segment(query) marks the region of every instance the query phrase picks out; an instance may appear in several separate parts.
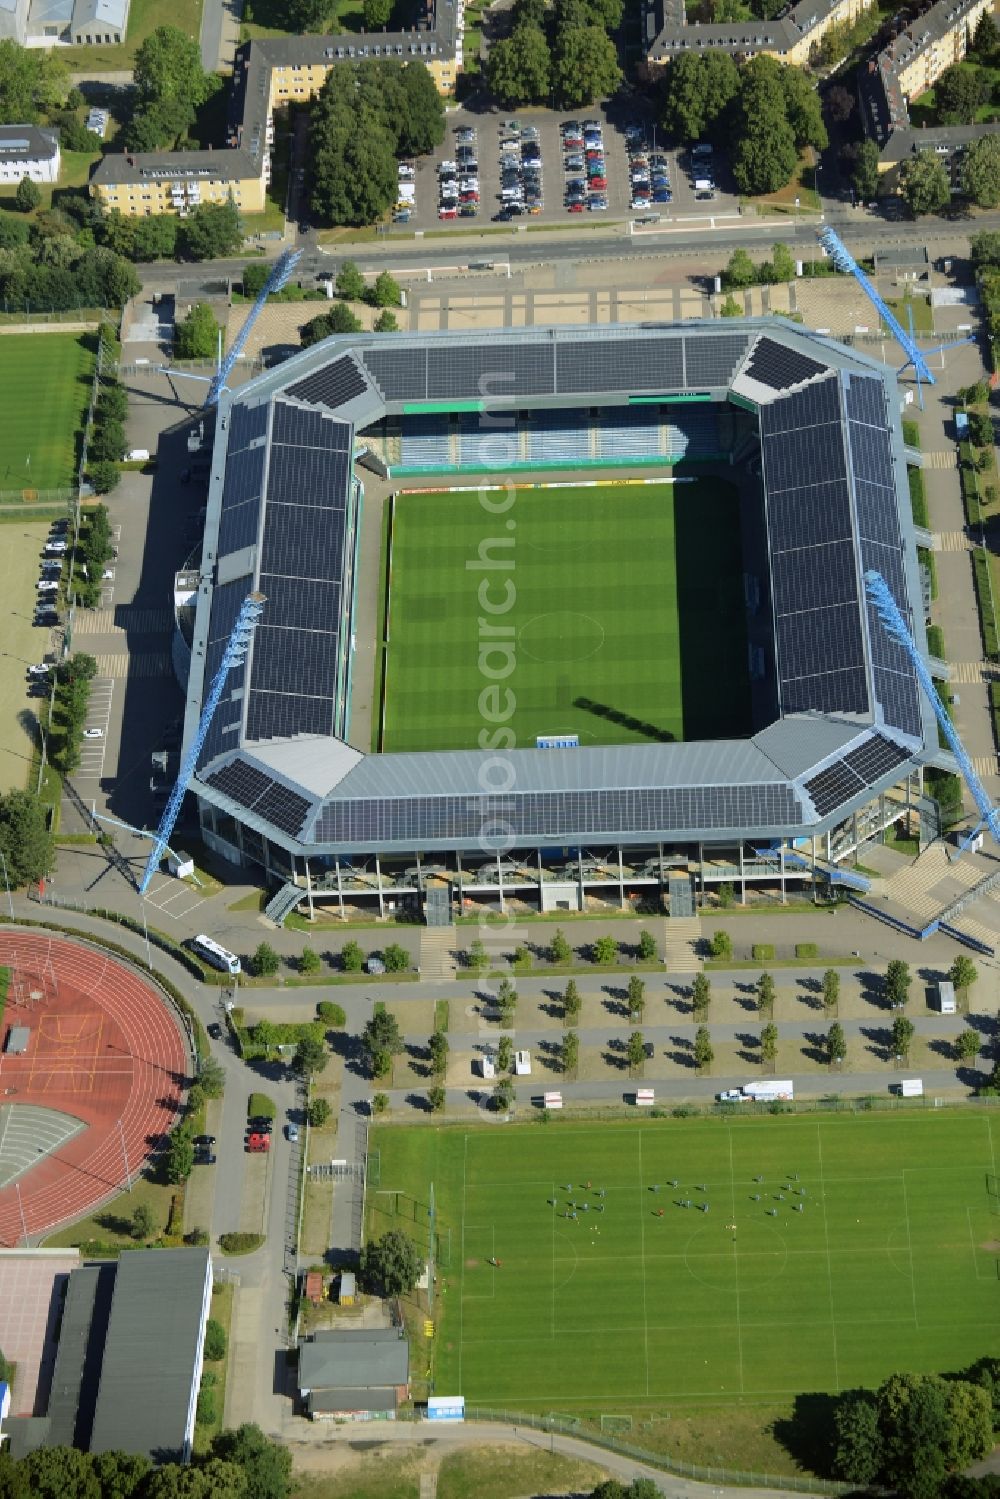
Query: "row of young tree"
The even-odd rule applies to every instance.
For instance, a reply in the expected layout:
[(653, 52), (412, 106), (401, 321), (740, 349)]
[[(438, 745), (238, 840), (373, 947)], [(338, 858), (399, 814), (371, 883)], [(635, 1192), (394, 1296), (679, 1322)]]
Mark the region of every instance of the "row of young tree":
[(9, 1445), (0, 1450), (0, 1499), (286, 1499), (291, 1487), (292, 1457), (287, 1448), (267, 1438), (256, 1424), (247, 1424), (217, 1433), (208, 1452), (194, 1457), (190, 1464), (168, 1463), (154, 1465), (147, 1457), (115, 1451), (99, 1454), (85, 1453), (71, 1447), (42, 1447), (17, 1462), (10, 1457)]
[(94, 657), (85, 653), (76, 653), (59, 663), (56, 669), (48, 733), (48, 757), (51, 764), (63, 774), (70, 774), (78, 767), (83, 734), (88, 710), (91, 682), (97, 671), (97, 663)]
[(445, 132), (444, 104), (425, 65), (418, 61), (401, 62), (393, 59), (370, 59), (357, 62), (344, 62), (332, 67), (310, 110), (310, 200), (314, 216), (321, 223), (358, 226), (379, 222), (392, 207), (398, 194), (397, 157), (427, 154), (443, 141)]
[[(119, 463), (126, 450), (125, 425), (128, 413), (128, 396), (125, 388), (110, 367), (116, 345), (114, 330), (108, 325), (102, 325), (100, 336), (103, 350), (102, 373), (87, 446), (87, 474), (93, 489), (99, 494), (111, 493), (120, 481)], [(77, 601), (85, 607), (96, 607), (101, 598), (101, 572), (113, 553), (106, 508), (102, 506), (87, 513), (87, 523), (81, 534), (79, 548), (86, 571), (75, 583)]]
[(512, 107), (527, 103), (555, 103), (564, 108), (579, 108), (614, 94), (623, 79), (617, 49), (609, 33), (616, 31), (622, 20), (623, 0), (556, 0), (550, 7), (545, 0), (514, 0), (511, 32), (491, 45), (487, 70), (490, 89), (500, 103)]
[(792, 179), (802, 148), (825, 149), (828, 142), (819, 96), (811, 80), (798, 67), (782, 66), (770, 57), (758, 56), (741, 65), (722, 51), (686, 52), (670, 64), (666, 72), (661, 120), (668, 137), (682, 145), (703, 141), (732, 145), (731, 158), (734, 177), (741, 192), (753, 195), (776, 192)]

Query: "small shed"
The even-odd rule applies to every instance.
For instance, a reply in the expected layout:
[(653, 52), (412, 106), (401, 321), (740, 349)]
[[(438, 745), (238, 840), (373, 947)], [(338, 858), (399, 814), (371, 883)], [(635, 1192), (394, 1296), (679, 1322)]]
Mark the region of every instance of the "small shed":
[(317, 1271), (311, 1271), (306, 1273), (304, 1280), (304, 1296), (312, 1305), (317, 1306), (322, 1302), (324, 1294), (324, 1281), (322, 1273)]
[(940, 1014), (957, 1014), (957, 1005), (955, 991), (953, 983), (942, 979), (937, 986), (938, 1005)]
[(10, 1055), (22, 1055), (27, 1051), (30, 1039), (30, 1028), (26, 1026), (12, 1026), (8, 1031), (4, 1050)]
[(351, 1306), (355, 1304), (357, 1296), (356, 1281), (355, 1273), (351, 1271), (343, 1271), (340, 1278), (339, 1295), (339, 1304), (345, 1306)]

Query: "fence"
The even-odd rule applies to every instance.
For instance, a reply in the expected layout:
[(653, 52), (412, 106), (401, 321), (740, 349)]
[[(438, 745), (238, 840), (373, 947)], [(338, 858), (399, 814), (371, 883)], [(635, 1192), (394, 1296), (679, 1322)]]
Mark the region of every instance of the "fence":
[(27, 486), (16, 489), (0, 489), (0, 506), (46, 506), (59, 505), (70, 509), (75, 499), (76, 491), (72, 488), (39, 489)]
[(714, 1485), (780, 1489), (795, 1492), (829, 1495), (844, 1495), (857, 1491), (857, 1485), (842, 1484), (804, 1475), (793, 1476), (743, 1472), (720, 1467), (710, 1467), (684, 1462), (619, 1439), (608, 1433), (581, 1429), (578, 1424), (560, 1418), (499, 1409), (472, 1407), (465, 1407), (465, 1421), (495, 1422), (532, 1429), (546, 1434), (555, 1433), (572, 1437), (679, 1476)]

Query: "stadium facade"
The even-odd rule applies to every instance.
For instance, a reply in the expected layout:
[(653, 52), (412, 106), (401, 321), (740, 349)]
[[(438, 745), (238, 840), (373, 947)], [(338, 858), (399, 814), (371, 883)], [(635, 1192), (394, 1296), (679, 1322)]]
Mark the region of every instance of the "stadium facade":
[[(778, 319), (740, 321), (337, 337), (303, 352), (223, 398), (218, 413), (188, 691), (185, 744), (192, 742), (201, 706), (244, 596), (258, 589), (268, 600), (245, 663), (231, 674), (192, 782), (206, 844), (236, 864), (262, 866), (279, 891), (271, 907), (278, 918), (303, 897), (391, 913), (409, 905), (433, 921), (449, 920), (460, 902), (522, 900), (545, 909), (578, 908), (590, 894), (615, 899), (661, 891), (678, 915), (712, 880), (786, 888), (823, 870), (920, 804), (921, 768), (938, 753), (937, 728), (904, 651), (887, 636), (865, 599), (863, 573), (878, 568), (925, 651), (924, 618), (895, 374), (857, 351)], [(745, 597), (755, 733), (738, 740), (564, 748), (515, 748), (379, 754), (351, 741), (352, 668), (357, 654), (358, 562), (366, 475), (447, 474), (450, 482), (496, 484), (537, 470), (652, 471), (679, 463), (721, 466), (741, 487)]]

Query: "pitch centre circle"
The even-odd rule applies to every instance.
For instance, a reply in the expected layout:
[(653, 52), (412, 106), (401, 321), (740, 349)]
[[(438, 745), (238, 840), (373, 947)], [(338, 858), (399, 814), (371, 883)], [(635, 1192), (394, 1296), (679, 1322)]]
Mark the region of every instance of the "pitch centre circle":
[(575, 611), (551, 611), (533, 616), (522, 625), (518, 634), (518, 649), (530, 659), (543, 663), (581, 661), (591, 658), (599, 652), (605, 641), (604, 627), (590, 615)]
[(785, 1271), (788, 1253), (787, 1244), (781, 1232), (771, 1223), (745, 1223), (737, 1228), (735, 1243), (731, 1228), (706, 1223), (690, 1236), (685, 1251), (685, 1265), (694, 1278), (714, 1290), (735, 1291), (738, 1285), (740, 1290), (767, 1284)]

